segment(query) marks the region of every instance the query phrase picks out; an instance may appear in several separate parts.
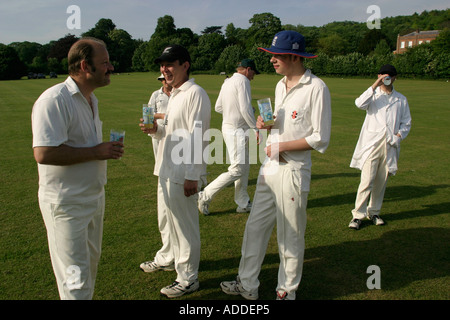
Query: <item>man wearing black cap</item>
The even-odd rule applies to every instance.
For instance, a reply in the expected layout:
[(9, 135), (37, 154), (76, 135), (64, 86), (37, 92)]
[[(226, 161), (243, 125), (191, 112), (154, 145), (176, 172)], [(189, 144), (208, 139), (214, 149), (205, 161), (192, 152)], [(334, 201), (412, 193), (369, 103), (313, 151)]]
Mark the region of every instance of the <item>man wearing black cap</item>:
[(277, 73), (284, 76), (277, 84), (275, 91), (275, 108), (274, 113), (275, 121), (273, 127), (267, 127), (259, 115), (256, 126), (260, 129), (271, 129), (265, 150), (267, 157), (260, 171), (251, 211), (245, 229), (238, 275), (236, 281), (225, 281), (221, 283), (222, 290), (227, 294), (240, 295), (247, 299), (253, 300), (258, 298), (259, 275), (267, 246), (274, 226), (277, 225), (277, 237), (280, 260), (278, 273), (277, 300), (294, 300), (301, 280), (305, 245), (306, 211), (311, 175), (311, 149), (324, 153), (329, 143), (331, 127), (331, 101), (329, 91), (325, 83), (304, 67), (303, 59), (317, 57), (305, 52), (305, 38), (295, 31), (283, 31), (275, 35), (271, 48), (258, 48), (272, 54), (271, 61)]
[[(206, 163), (203, 158), (203, 151), (207, 146), (209, 138), (204, 135), (210, 126), (211, 108), (210, 100), (204, 89), (195, 83), (194, 79), (189, 79), (191, 61), (189, 53), (183, 46), (173, 45), (164, 49), (163, 54), (154, 62), (160, 64), (160, 69), (168, 85), (173, 87), (167, 108), (163, 127), (155, 121), (153, 129), (147, 129), (140, 123), (141, 130), (160, 140), (155, 164), (154, 173), (158, 178), (158, 219), (168, 221), (164, 224), (168, 233), (168, 239), (164, 246), (167, 250), (173, 250), (168, 256), (172, 256), (174, 260), (177, 277), (173, 284), (161, 289), (161, 294), (165, 295), (170, 298), (178, 297), (199, 289), (198, 270), (200, 258), (200, 241), (199, 222), (197, 206), (198, 192), (206, 175)], [(170, 270), (170, 265), (156, 265), (156, 269)], [(174, 261), (166, 261), (170, 264)]]
[(250, 82), (258, 72), (254, 61), (250, 59), (244, 59), (239, 64), (235, 72), (231, 78), (226, 79), (221, 88), (215, 107), (216, 112), (223, 114), (222, 130), (223, 138), (225, 142), (230, 161), (230, 165), (227, 172), (224, 172), (208, 185), (203, 191), (199, 193), (199, 211), (205, 215), (209, 215), (209, 204), (216, 195), (224, 188), (234, 182), (235, 186), (235, 194), (234, 201), (238, 206), (236, 211), (240, 213), (250, 212), (251, 205), (250, 198), (247, 191), (249, 170), (250, 166), (249, 159), (249, 129), (255, 130), (258, 139), (260, 137), (256, 127), (256, 120), (254, 114), (254, 110), (251, 103), (251, 93)]
[(359, 97), (354, 101), (358, 108), (366, 111), (366, 116), (352, 159), (350, 167), (361, 170), (361, 179), (356, 198), (355, 207), (352, 211), (353, 218), (349, 224), (349, 228), (359, 230), (363, 218), (368, 218), (376, 225), (383, 225), (384, 221), (379, 216), (389, 175), (395, 175), (400, 151), (400, 143), (409, 133), (411, 126), (411, 117), (408, 103), (406, 97), (394, 90), (393, 85), (398, 73), (393, 65), (384, 65), (379, 70), (377, 80)]

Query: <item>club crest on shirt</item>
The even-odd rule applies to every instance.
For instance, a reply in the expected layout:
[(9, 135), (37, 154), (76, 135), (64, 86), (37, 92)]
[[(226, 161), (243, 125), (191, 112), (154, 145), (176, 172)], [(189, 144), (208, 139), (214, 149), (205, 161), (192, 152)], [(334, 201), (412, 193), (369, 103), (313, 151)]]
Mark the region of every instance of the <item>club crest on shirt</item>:
[(292, 119), (296, 119), (298, 116), (298, 112), (297, 111), (293, 111), (291, 114)]

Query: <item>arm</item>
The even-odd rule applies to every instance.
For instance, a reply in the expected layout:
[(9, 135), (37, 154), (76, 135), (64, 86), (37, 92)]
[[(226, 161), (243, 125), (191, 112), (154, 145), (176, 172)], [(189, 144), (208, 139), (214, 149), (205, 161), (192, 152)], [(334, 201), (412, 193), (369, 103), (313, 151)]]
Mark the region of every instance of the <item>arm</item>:
[(308, 143), (305, 138), (284, 142), (275, 143), (268, 146), (264, 149), (268, 157), (272, 159), (277, 159), (279, 154), (282, 152), (291, 151), (302, 151), (311, 150), (313, 149)]
[[(209, 140), (206, 136), (210, 127), (211, 111), (211, 104), (208, 96), (205, 91), (203, 89), (195, 91), (190, 101), (195, 107), (191, 110), (191, 114), (189, 116), (189, 131), (191, 143), (191, 162), (185, 164), (185, 175), (184, 192), (186, 197), (198, 193), (198, 182), (204, 173), (205, 167), (205, 163), (203, 158), (203, 154)], [(201, 147), (199, 148), (199, 143)]]
[(66, 165), (71, 165), (84, 162), (98, 160), (119, 159), (123, 154), (123, 143), (116, 141), (111, 142), (106, 142), (90, 148), (76, 148), (63, 144), (57, 147), (34, 147), (34, 156), (36, 161), (40, 164), (65, 166)]
[(250, 128), (256, 130), (256, 122), (253, 108), (251, 102), (251, 98), (250, 81), (242, 82), (242, 85), (237, 88), (237, 92), (240, 112), (242, 116)]

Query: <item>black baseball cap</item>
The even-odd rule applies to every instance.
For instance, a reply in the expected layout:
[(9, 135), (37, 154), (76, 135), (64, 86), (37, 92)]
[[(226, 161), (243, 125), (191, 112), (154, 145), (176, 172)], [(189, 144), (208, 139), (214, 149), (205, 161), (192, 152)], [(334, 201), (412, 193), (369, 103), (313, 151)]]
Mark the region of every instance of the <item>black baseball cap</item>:
[(388, 74), (392, 77), (397, 75), (397, 72), (395, 67), (391, 65), (387, 64), (381, 67), (378, 73), (379, 74)]
[(191, 63), (191, 59), (189, 53), (186, 48), (180, 45), (170, 45), (163, 50), (163, 52), (159, 58), (155, 59), (154, 63), (158, 64), (162, 62), (163, 61), (169, 62), (173, 62), (177, 60), (182, 61), (186, 61), (190, 63)]

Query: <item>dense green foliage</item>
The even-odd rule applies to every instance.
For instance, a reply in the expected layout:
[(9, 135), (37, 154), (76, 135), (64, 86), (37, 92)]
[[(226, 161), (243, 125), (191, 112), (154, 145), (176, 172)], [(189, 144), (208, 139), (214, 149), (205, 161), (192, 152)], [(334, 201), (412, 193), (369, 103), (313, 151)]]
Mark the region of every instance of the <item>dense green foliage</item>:
[[(198, 35), (188, 28), (177, 28), (173, 17), (167, 15), (158, 19), (154, 33), (150, 35), (149, 40), (135, 39), (126, 31), (117, 28), (111, 19), (100, 19), (95, 26), (82, 35), (100, 38), (106, 43), (116, 72), (143, 71), (158, 71), (158, 66), (153, 63), (154, 59), (159, 56), (164, 47), (170, 44), (181, 44), (189, 49), (192, 59), (192, 71), (206, 73), (233, 72), (238, 61), (244, 57), (256, 59), (259, 70), (265, 73), (272, 73), (273, 69), (264, 54), (255, 50), (261, 46), (269, 46), (274, 34), (282, 30), (295, 30), (305, 35), (308, 52), (320, 54), (320, 58), (307, 64), (317, 74), (345, 76), (364, 76), (372, 74), (381, 61), (395, 64), (404, 75), (413, 77), (448, 78), (450, 66), (450, 30), (450, 9), (442, 10), (425, 11), (420, 14), (384, 18), (380, 21), (381, 29), (369, 29), (366, 23), (347, 21), (330, 23), (319, 27), (283, 25), (279, 18), (270, 13), (255, 14), (249, 20), (251, 26), (247, 29), (237, 28), (231, 23), (226, 26), (208, 26)], [(78, 39), (70, 34), (62, 38), (44, 45), (29, 42), (11, 43), (8, 47), (14, 48), (28, 72), (50, 72), (65, 73), (67, 69), (67, 53), (71, 44)], [(417, 30), (444, 30), (433, 44), (395, 57), (392, 53), (396, 46), (397, 36)], [(0, 66), (0, 79), (18, 78), (4, 75), (5, 66)], [(24, 71), (19, 68), (15, 72), (25, 75)], [(4, 60), (0, 59), (0, 64), (5, 64)]]

